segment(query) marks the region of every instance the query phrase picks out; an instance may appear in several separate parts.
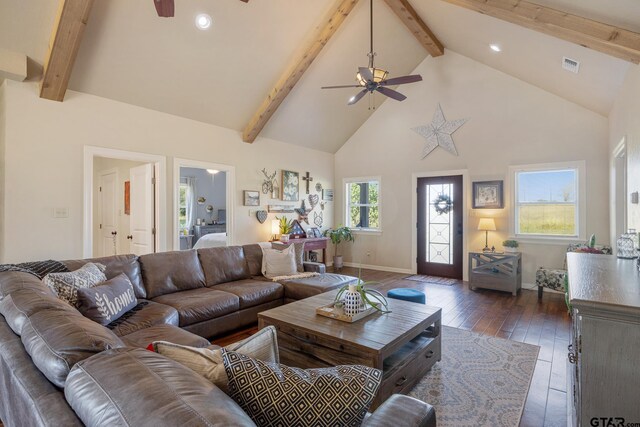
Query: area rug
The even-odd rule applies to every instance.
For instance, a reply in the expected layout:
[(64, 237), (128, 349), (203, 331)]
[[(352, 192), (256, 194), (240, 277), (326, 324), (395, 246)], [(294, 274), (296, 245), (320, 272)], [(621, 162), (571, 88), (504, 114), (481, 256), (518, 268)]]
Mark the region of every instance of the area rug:
[(437, 423), (439, 427), (468, 427), (489, 426), (518, 427), (521, 417), (540, 347), (494, 337), (484, 336), (469, 331), (443, 326), (442, 335), (442, 359), (422, 378), (408, 395), (433, 405), (436, 410)]
[(456, 279), (446, 278), (436, 276), (424, 275), (411, 275), (404, 278), (404, 279), (409, 280), (420, 282), (437, 284), (450, 286), (455, 284), (458, 282)]

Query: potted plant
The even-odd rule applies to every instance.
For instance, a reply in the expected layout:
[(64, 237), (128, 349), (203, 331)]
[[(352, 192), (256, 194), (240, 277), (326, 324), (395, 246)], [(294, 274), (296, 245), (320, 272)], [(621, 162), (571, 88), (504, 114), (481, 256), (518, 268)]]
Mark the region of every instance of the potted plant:
[(334, 268), (340, 270), (343, 266), (343, 257), (339, 253), (339, 249), (340, 243), (345, 242), (354, 241), (354, 237), (352, 232), (350, 228), (343, 226), (341, 226), (335, 229), (329, 229), (324, 232), (324, 237), (329, 237), (334, 245), (335, 249), (333, 259), (333, 264)]
[(375, 284), (377, 282), (368, 282), (362, 281), (359, 274), (356, 284), (346, 285), (340, 288), (335, 298), (335, 306), (343, 308), (345, 315), (349, 316), (353, 316), (365, 310), (370, 306), (383, 313), (388, 313), (388, 303), (383, 294), (376, 290), (367, 288), (367, 285)]
[(279, 222), (280, 240), (283, 242), (288, 242), (289, 240), (289, 234), (291, 231), (293, 224), (293, 220), (287, 218), (283, 216), (283, 217), (278, 218), (277, 216), (276, 218)]
[(519, 243), (515, 240), (504, 240), (502, 244), (505, 252), (517, 252), (517, 247), (518, 249)]

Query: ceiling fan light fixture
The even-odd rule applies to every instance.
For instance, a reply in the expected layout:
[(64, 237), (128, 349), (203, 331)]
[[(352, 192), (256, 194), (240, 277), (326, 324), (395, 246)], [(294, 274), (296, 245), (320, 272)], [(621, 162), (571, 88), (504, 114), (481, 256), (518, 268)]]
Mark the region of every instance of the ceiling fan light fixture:
[[(371, 71), (374, 78), (373, 77), (373, 82), (375, 83), (379, 83), (387, 78), (388, 74), (388, 71), (382, 69), (374, 68), (369, 68)], [(359, 84), (364, 87), (367, 83), (367, 80), (363, 78), (359, 72), (356, 74), (356, 78)]]
[(196, 15), (195, 23), (196, 27), (201, 30), (205, 30), (211, 27), (212, 21), (212, 19), (210, 15), (203, 13)]

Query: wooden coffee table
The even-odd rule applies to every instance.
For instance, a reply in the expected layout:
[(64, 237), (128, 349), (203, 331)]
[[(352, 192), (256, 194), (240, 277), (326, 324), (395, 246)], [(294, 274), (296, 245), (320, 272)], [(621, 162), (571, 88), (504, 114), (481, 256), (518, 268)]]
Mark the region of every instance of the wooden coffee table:
[(281, 364), (302, 368), (315, 368), (351, 364), (360, 364), (383, 370), (383, 381), (372, 406), (373, 410), (394, 393), (408, 392), (435, 363), (441, 360), (441, 309), (416, 303), (388, 299), (391, 312), (386, 314), (376, 313), (354, 323), (348, 323), (317, 315), (314, 309), (332, 302), (337, 292), (332, 291), (259, 313), (259, 329), (272, 325), (276, 327)]

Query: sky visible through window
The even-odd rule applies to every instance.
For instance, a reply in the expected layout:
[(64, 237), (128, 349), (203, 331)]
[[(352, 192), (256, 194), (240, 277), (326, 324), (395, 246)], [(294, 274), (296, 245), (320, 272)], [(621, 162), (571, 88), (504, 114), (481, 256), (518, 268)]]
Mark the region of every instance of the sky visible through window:
[(562, 170), (560, 171), (550, 171), (520, 172), (518, 175), (518, 201), (521, 203), (556, 203), (569, 202), (574, 203), (576, 200), (576, 170)]

